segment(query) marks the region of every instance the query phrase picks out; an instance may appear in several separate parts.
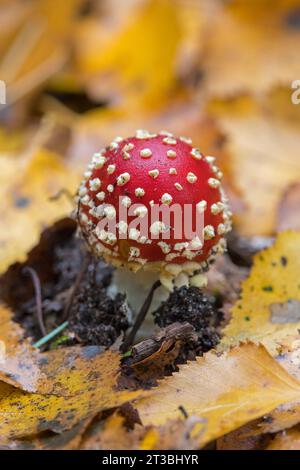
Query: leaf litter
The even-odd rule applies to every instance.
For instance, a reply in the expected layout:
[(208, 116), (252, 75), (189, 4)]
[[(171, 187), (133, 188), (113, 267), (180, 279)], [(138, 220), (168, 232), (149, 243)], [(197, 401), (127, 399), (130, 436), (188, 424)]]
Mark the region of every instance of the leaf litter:
[[(228, 448), (257, 449), (299, 449), (299, 252), (299, 158), (299, 116), (297, 107), (291, 105), (290, 86), (298, 65), (295, 45), (299, 36), (299, 14), (297, 0), (279, 1), (270, 12), (267, 1), (254, 1), (250, 8), (245, 1), (222, 2), (218, 0), (182, 2), (138, 0), (116, 7), (116, 1), (90, 2), (75, 0), (65, 1), (59, 16), (50, 1), (4, 2), (0, 15), (0, 77), (7, 82), (10, 102), (0, 109), (0, 220), (1, 224), (0, 243), (0, 377), (1, 449), (195, 449), (215, 443), (216, 449)], [(228, 238), (229, 251), (208, 272), (209, 283), (200, 296), (180, 289), (156, 310), (156, 329), (122, 355), (118, 352), (130, 326), (130, 306), (121, 292), (113, 303), (108, 294), (113, 272), (104, 262), (86, 262), (85, 246), (75, 233), (77, 224), (68, 217), (75, 205), (71, 201), (83, 168), (91, 155), (116, 135), (130, 135), (136, 128), (167, 129), (179, 135), (189, 135), (204, 153), (217, 156), (224, 176), (224, 183), (234, 215), (234, 234)], [(42, 338), (41, 319), (47, 334), (52, 332), (67, 319), (65, 330), (37, 349), (34, 344)], [(35, 274), (35, 285), (24, 268)]]

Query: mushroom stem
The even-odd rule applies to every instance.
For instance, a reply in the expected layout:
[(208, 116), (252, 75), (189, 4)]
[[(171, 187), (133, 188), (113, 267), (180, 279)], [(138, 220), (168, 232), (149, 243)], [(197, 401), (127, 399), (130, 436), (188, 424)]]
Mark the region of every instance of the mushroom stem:
[(123, 351), (125, 351), (132, 345), (136, 335), (146, 316), (152, 302), (154, 293), (157, 288), (161, 286), (161, 283), (158, 279), (152, 286), (139, 312), (137, 316), (134, 324), (130, 332), (124, 342), (122, 348)]

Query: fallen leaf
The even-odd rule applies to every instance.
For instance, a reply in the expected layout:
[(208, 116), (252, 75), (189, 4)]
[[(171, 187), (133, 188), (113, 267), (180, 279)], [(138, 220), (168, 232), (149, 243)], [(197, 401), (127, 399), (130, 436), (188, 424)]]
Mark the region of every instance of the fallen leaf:
[(90, 82), (94, 76), (93, 95), (103, 99), (107, 99), (107, 91), (112, 92), (111, 84), (114, 83), (114, 99), (117, 93), (121, 94), (126, 106), (132, 105), (137, 107), (144, 106), (153, 108), (160, 104), (170, 92), (175, 85), (175, 58), (181, 34), (178, 7), (175, 3), (167, 0), (150, 0), (132, 10), (130, 17), (115, 34), (105, 35), (98, 21), (90, 22), (78, 32), (77, 51), (77, 65), (80, 73), (89, 76)]
[(75, 426), (70, 430), (60, 433), (49, 433), (49, 434), (41, 432), (39, 435), (13, 440), (6, 439), (6, 440), (0, 438), (0, 450), (76, 450), (81, 442), (82, 435), (89, 423), (89, 420), (86, 421)]
[(131, 450), (139, 448), (139, 442), (145, 431), (139, 424), (134, 430), (129, 431), (124, 425), (124, 417), (116, 413), (104, 421), (98, 420), (91, 425), (83, 436), (79, 449), (82, 450)]
[(202, 446), (208, 442), (241, 426), (267, 413), (281, 404), (288, 402), (299, 396), (300, 384), (275, 362), (262, 345), (247, 343), (225, 352), (221, 355), (214, 352), (206, 353), (204, 357), (181, 367), (178, 373), (164, 379), (152, 392), (147, 398), (143, 398), (137, 401), (136, 406), (141, 418), (143, 425), (161, 425), (172, 419), (181, 418), (179, 408), (181, 405), (188, 414), (192, 414), (203, 419), (202, 430), (197, 443)]
[(128, 109), (114, 106), (92, 110), (79, 117), (73, 123), (72, 143), (69, 152), (69, 158), (78, 166), (88, 163), (91, 155), (106, 145), (116, 137), (116, 128), (119, 135), (134, 135), (136, 130), (140, 128), (147, 129), (153, 132), (158, 132), (162, 129), (167, 129), (175, 135), (187, 135), (193, 139), (193, 144), (199, 147), (204, 154), (211, 154), (217, 157), (223, 171), (227, 161), (227, 155), (223, 153), (224, 141), (224, 136), (212, 119), (207, 116), (198, 104), (191, 100), (177, 99), (169, 102), (158, 110), (136, 111), (130, 115), (128, 120)]
[(300, 427), (298, 426), (292, 429), (278, 433), (271, 442), (266, 449), (267, 450), (300, 450)]
[(80, 450), (152, 450), (197, 449), (197, 438), (190, 436), (195, 426), (202, 423), (199, 418), (192, 416), (185, 420), (169, 421), (163, 426), (143, 426), (136, 424), (132, 430), (125, 426), (125, 421), (123, 417), (116, 413), (104, 421), (99, 420), (94, 422), (87, 430), (84, 434), (80, 446)]
[[(252, 434), (256, 435), (262, 433), (272, 433), (293, 427), (300, 422), (300, 402), (298, 398), (296, 401), (282, 405), (264, 417), (264, 419), (256, 426), (252, 430)], [(278, 352), (276, 359), (283, 368), (292, 376), (298, 380), (300, 379), (300, 336), (299, 334), (287, 336), (278, 347)]]
[(143, 392), (117, 391), (115, 387), (117, 382), (120, 356), (117, 352), (108, 351), (101, 353), (101, 348), (92, 346), (82, 348), (78, 347), (55, 350), (43, 354), (42, 361), (44, 369), (47, 373), (46, 382), (50, 382), (53, 387), (51, 394), (29, 393), (11, 387), (9, 393), (5, 388), (3, 394), (0, 393), (1, 418), (0, 429), (2, 439), (19, 439), (48, 430), (59, 433), (69, 430), (82, 421), (93, 417), (103, 410), (119, 406), (138, 397)]
[(64, 196), (56, 200), (49, 200), (63, 189), (69, 191), (74, 194), (80, 178), (79, 173), (66, 165), (61, 157), (56, 154), (45, 149), (38, 149), (28, 156), (21, 157), (17, 159), (1, 156), (0, 161), (1, 166), (0, 205), (0, 216), (1, 226), (6, 228), (0, 233), (0, 272), (4, 272), (12, 263), (24, 261), (29, 250), (37, 244), (42, 230), (70, 213), (73, 208), (69, 201)]
[(67, 60), (68, 54), (70, 35), (74, 26), (76, 14), (83, 0), (66, 0), (60, 5), (59, 16), (51, 0), (41, 0), (38, 2), (28, 2), (27, 8), (15, 34), (7, 45), (5, 52), (1, 57), (0, 66), (0, 73), (1, 79), (7, 83), (9, 100), (10, 105), (35, 90), (43, 84), (63, 67)]
[(235, 97), (226, 101), (215, 100), (210, 103), (209, 110), (217, 120), (221, 130), (227, 137), (225, 149), (229, 155), (226, 170), (228, 181), (235, 184), (246, 206), (245, 210), (235, 216), (236, 229), (243, 236), (272, 235), (276, 229), (277, 208), (282, 197), (283, 192), (292, 184), (299, 181), (300, 175), (300, 161), (298, 151), (300, 144), (300, 114), (291, 103), (290, 90), (277, 89), (263, 98), (255, 100), (249, 96)]
[(30, 344), (29, 340), (24, 338), (24, 332), (20, 325), (13, 321), (11, 311), (4, 306), (0, 304), (0, 380), (16, 387), (20, 387), (24, 390), (31, 391), (35, 391), (38, 382), (42, 375), (38, 364), (39, 352)]
[(300, 301), (300, 286), (299, 282), (300, 264), (298, 253), (300, 240), (300, 232), (290, 232), (280, 233), (273, 246), (255, 255), (253, 267), (247, 280), (243, 282), (242, 287), (241, 299), (233, 306), (231, 320), (224, 330), (221, 345), (226, 346), (237, 344), (242, 340), (250, 340), (260, 342), (272, 353), (276, 354), (276, 349), (282, 339), (289, 335), (297, 332), (300, 326), (300, 322), (295, 316), (295, 312), (291, 314), (291, 306)]
[(249, 92), (253, 94), (265, 93), (271, 88), (279, 84), (290, 85), (293, 80), (298, 77), (299, 67), (298, 51), (295, 45), (300, 39), (299, 29), (293, 25), (293, 16), (297, 15), (299, 4), (298, 0), (278, 0), (270, 6), (269, 0), (253, 0), (249, 3), (245, 0), (235, 0), (228, 2), (213, 2), (209, 25), (211, 30), (218, 34), (210, 34), (206, 43), (205, 52), (202, 62), (205, 75), (206, 92), (214, 96), (232, 96), (242, 92)]
[(251, 435), (253, 434), (247, 435), (248, 428), (251, 432), (253, 428), (252, 424), (246, 425), (234, 431), (223, 436), (218, 439), (216, 444), (217, 450), (260, 450), (265, 448), (269, 440), (269, 436), (261, 434), (255, 435)]

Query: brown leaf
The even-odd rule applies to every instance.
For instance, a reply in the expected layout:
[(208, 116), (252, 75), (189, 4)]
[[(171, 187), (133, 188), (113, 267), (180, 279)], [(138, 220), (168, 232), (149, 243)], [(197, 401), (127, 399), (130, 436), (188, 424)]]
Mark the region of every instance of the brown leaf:
[(299, 204), (300, 198), (300, 183), (295, 183), (288, 188), (285, 192), (280, 203), (278, 208), (277, 223), (277, 230), (280, 231), (288, 230), (289, 229), (300, 230)]
[(297, 14), (298, 0), (278, 0), (272, 4), (271, 9), (269, 0), (253, 0), (249, 2), (242, 0), (234, 0), (229, 2), (211, 2), (214, 6), (211, 12), (209, 26), (218, 34), (210, 34), (206, 44), (205, 53), (202, 66), (204, 66), (207, 92), (214, 96), (233, 96), (238, 93), (249, 92), (253, 94), (264, 93), (277, 84), (289, 85), (298, 75), (298, 52), (294, 45), (299, 42), (300, 37), (299, 30), (292, 26), (292, 16)]
[(283, 193), (290, 185), (298, 181), (300, 177), (300, 162), (298, 151), (300, 144), (300, 135), (299, 131), (300, 117), (297, 107), (292, 105), (289, 89), (278, 89), (258, 101), (249, 96), (235, 97), (226, 101), (216, 100), (209, 106), (210, 111), (216, 118), (221, 130), (227, 137), (226, 149), (229, 155), (226, 174), (230, 182), (235, 184), (246, 206), (244, 211), (235, 216), (237, 230), (244, 236), (272, 235), (276, 227), (277, 208)]
[(111, 351), (101, 352), (100, 348), (91, 346), (83, 348), (78, 347), (55, 350), (42, 355), (42, 366), (46, 372), (46, 384), (51, 383), (52, 389), (51, 394), (29, 393), (11, 387), (9, 391), (5, 388), (0, 396), (1, 417), (0, 430), (2, 439), (15, 439), (37, 434), (46, 430), (60, 433), (69, 430), (83, 420), (90, 419), (102, 410), (117, 407), (138, 397), (141, 392), (119, 391), (115, 389), (118, 376), (119, 360), (119, 354)]
[(16, 322), (12, 321), (12, 312), (4, 306), (0, 304), (0, 380), (12, 385), (31, 392), (36, 391), (37, 386), (42, 374), (38, 362), (40, 355), (39, 351), (32, 347), (28, 339), (24, 339), (24, 332), (20, 326)]
[(298, 426), (287, 431), (283, 431), (277, 434), (265, 450), (300, 450), (300, 427)]
[(138, 400), (136, 406), (144, 425), (161, 425), (172, 419), (180, 418), (179, 406), (183, 406), (188, 414), (193, 414), (203, 419), (198, 444), (202, 446), (208, 442), (241, 426), (267, 413), (278, 406), (299, 397), (300, 384), (283, 369), (276, 362), (263, 347), (250, 343), (242, 345), (220, 355), (213, 352), (208, 353), (202, 358), (181, 367), (179, 372), (161, 381), (158, 387), (146, 398)]
[(70, 34), (74, 25), (74, 18), (83, 0), (66, 0), (60, 5), (59, 16), (51, 0), (41, 0), (38, 2), (28, 2), (27, 8), (16, 32), (8, 43), (4, 54), (2, 55), (0, 63), (0, 76), (8, 85), (9, 104), (15, 103), (16, 101), (35, 90), (43, 84), (63, 67), (67, 60), (69, 44)]

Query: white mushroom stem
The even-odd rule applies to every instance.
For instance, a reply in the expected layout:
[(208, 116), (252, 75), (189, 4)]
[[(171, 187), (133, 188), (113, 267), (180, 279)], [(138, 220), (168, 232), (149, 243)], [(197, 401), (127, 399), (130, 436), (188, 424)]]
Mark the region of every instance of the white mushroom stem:
[[(127, 301), (135, 312), (139, 312), (152, 286), (159, 278), (159, 273), (141, 270), (137, 273), (135, 273), (126, 268), (119, 268), (115, 270), (111, 284), (109, 288), (109, 293), (113, 298), (117, 292), (125, 293), (127, 297)], [(151, 312), (155, 311), (163, 301), (167, 299), (169, 295), (168, 291), (165, 287), (161, 286), (154, 293), (153, 299), (149, 311), (143, 324), (136, 337), (136, 341), (141, 339), (146, 336), (149, 336), (149, 332), (154, 328), (153, 319)]]

